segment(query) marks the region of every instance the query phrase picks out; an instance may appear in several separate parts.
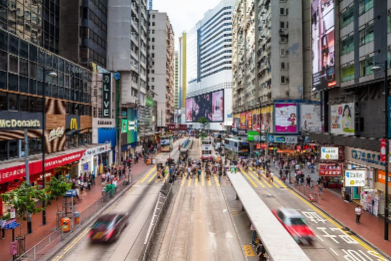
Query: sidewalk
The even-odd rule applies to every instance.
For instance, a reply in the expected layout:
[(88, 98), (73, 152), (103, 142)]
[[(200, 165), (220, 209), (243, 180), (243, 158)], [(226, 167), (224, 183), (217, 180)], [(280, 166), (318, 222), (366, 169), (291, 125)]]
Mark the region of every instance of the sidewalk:
[[(350, 230), (364, 239), (389, 256), (391, 256), (391, 241), (384, 241), (384, 220), (378, 217), (364, 211), (360, 220), (361, 224), (356, 224), (355, 219), (355, 211), (356, 203), (346, 202), (334, 192), (329, 189), (324, 189), (321, 197), (317, 203), (312, 203)], [(310, 173), (309, 169), (302, 169), (305, 176), (310, 175), (315, 185), (318, 178), (317, 170), (315, 173)], [(276, 177), (279, 177), (279, 169), (275, 169), (273, 165), (271, 168)], [(300, 193), (292, 184), (288, 184), (291, 188)], [(391, 232), (391, 226), (389, 223), (389, 231)], [(315, 191), (318, 191), (317, 186), (315, 186)], [(388, 235), (391, 239), (391, 233)]]
[[(54, 231), (56, 226), (56, 216), (57, 208), (56, 201), (52, 201), (50, 205), (46, 207), (46, 225), (42, 225), (42, 212), (32, 215), (32, 229), (33, 233), (27, 235), (27, 221), (22, 220), (21, 218), (17, 218), (17, 222), (21, 222), (22, 233), (25, 237), (25, 245), (26, 251), (42, 240)], [(79, 213), (88, 208), (88, 207), (102, 196), (101, 188), (101, 176), (96, 176), (96, 186), (91, 186), (91, 190), (81, 195), (82, 202), (76, 204), (76, 209)], [(5, 239), (0, 241), (0, 247), (2, 255), (0, 255), (0, 261), (7, 261), (13, 258), (9, 253), (10, 245), (12, 238), (12, 230), (6, 230)], [(150, 165), (146, 165), (142, 163), (132, 165), (132, 175), (133, 181), (141, 174), (153, 167)], [(20, 235), (20, 227), (15, 229), (15, 237)], [(62, 199), (59, 199), (59, 208), (61, 208)], [(118, 185), (125, 181), (122, 177)]]

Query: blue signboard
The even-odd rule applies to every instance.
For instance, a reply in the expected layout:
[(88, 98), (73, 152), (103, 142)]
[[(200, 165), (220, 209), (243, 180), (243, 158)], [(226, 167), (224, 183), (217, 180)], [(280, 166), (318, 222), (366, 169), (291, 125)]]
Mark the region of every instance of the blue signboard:
[(14, 221), (10, 223), (5, 225), (5, 230), (14, 229), (20, 226), (22, 224), (20, 223), (16, 223), (16, 220), (14, 220)]

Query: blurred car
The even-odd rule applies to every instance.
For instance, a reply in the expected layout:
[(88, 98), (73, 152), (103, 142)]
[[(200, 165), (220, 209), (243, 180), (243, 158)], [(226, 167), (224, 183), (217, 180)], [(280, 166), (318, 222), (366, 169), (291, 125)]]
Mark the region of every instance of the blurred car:
[(115, 214), (108, 214), (100, 216), (95, 222), (92, 226), (91, 230), (88, 235), (88, 238), (93, 242), (112, 242), (116, 241), (119, 237), (124, 228), (128, 225), (128, 213), (117, 213)]
[(199, 134), (197, 134), (196, 133), (195, 138), (199, 138)]
[(273, 213), (286, 229), (296, 242), (306, 245), (310, 244), (314, 241), (315, 235), (311, 229), (307, 225), (305, 220), (301, 214), (297, 210), (293, 209), (284, 208), (280, 208), (272, 211)]

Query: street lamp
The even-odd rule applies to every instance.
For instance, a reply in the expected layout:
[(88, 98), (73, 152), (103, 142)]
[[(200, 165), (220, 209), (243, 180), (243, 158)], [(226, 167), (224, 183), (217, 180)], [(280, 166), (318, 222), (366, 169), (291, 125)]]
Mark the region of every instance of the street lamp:
[(385, 141), (385, 147), (386, 151), (385, 153), (386, 157), (385, 168), (385, 206), (384, 213), (385, 217), (384, 222), (384, 239), (388, 241), (388, 171), (389, 155), (388, 128), (389, 130), (388, 115), (389, 111), (388, 110), (388, 101), (389, 93), (388, 95), (387, 74), (388, 69), (387, 66), (387, 60), (386, 60), (383, 67), (381, 64), (375, 65), (371, 68), (371, 71), (376, 72), (384, 71), (384, 96), (385, 112), (384, 117), (385, 115), (385, 133), (384, 137)]
[[(43, 185), (43, 189), (45, 189), (45, 149), (46, 143), (45, 139), (46, 121), (46, 76), (47, 74), (46, 69), (44, 66), (43, 71), (43, 89), (42, 110), (42, 140), (41, 144), (42, 154), (42, 173)], [(43, 210), (42, 213), (42, 224), (45, 225), (46, 223), (46, 218), (45, 203), (43, 200), (42, 205)], [(51, 78), (57, 77), (57, 73), (51, 70), (48, 74)]]

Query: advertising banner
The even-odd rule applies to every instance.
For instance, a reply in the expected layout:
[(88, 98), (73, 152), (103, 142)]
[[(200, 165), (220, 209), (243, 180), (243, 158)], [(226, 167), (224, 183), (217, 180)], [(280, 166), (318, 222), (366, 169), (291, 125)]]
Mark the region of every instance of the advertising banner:
[(339, 158), (339, 148), (337, 147), (322, 147), (321, 150), (321, 154), (320, 159), (323, 160), (338, 160)]
[(282, 103), (280, 104), (275, 104), (275, 132), (278, 133), (296, 133), (298, 132), (297, 125), (297, 105), (295, 104)]
[(137, 110), (132, 109), (128, 109), (128, 111), (127, 116), (128, 120), (127, 143), (130, 144), (136, 142), (137, 142), (138, 131), (138, 127)]
[(153, 100), (153, 99), (146, 97), (146, 106), (152, 107), (154, 103)]
[(252, 129), (258, 131), (256, 132), (260, 132), (261, 131), (260, 116), (261, 116), (260, 113), (261, 110), (260, 109), (256, 109), (252, 111)]
[(328, 163), (319, 163), (319, 176), (342, 176), (343, 174), (342, 168), (342, 164)]
[(390, 139), (391, 135), (391, 97), (388, 97), (388, 136)]
[(386, 162), (386, 139), (381, 139), (380, 152), (380, 158), (382, 162)]
[(366, 174), (366, 170), (345, 170), (345, 187), (361, 187), (365, 186)]
[(208, 93), (207, 93), (190, 98), (186, 99), (186, 122), (198, 122), (199, 119), (203, 117), (207, 118), (211, 122), (224, 122), (224, 90), (220, 90)]
[(296, 136), (274, 136), (274, 142), (277, 143), (285, 143), (294, 144), (298, 143), (298, 137)]
[(102, 76), (102, 82), (103, 86), (102, 91), (102, 104), (103, 102), (102, 109), (102, 117), (105, 118), (111, 118), (111, 105), (112, 101), (111, 98), (111, 74), (109, 73), (104, 73)]
[[(381, 170), (377, 170), (377, 181), (383, 184), (385, 184), (386, 177), (385, 176), (385, 171)], [(391, 186), (391, 174), (389, 171), (388, 176), (388, 185)]]
[(121, 124), (121, 131), (122, 135), (123, 133), (127, 133), (128, 129), (128, 120), (126, 119), (122, 119)]
[(252, 111), (248, 111), (247, 113), (246, 111), (247, 128), (248, 130), (252, 130)]
[(330, 107), (331, 122), (330, 124), (331, 128), (330, 132), (334, 134), (354, 135), (355, 131), (354, 126), (355, 122), (354, 117), (355, 112), (354, 107), (354, 103), (344, 103), (346, 104), (332, 105)]
[(320, 105), (310, 104), (301, 104), (300, 107), (300, 129), (301, 131), (312, 132), (322, 132), (321, 112), (320, 109), (321, 109)]
[(244, 112), (242, 113), (240, 113), (240, 129), (246, 129), (246, 124), (247, 126), (246, 121), (246, 113)]
[(247, 134), (248, 141), (260, 141), (260, 136), (258, 132), (256, 131), (248, 131)]
[(334, 0), (323, 1), (317, 0), (313, 0), (311, 5), (312, 23), (312, 58), (313, 80), (313, 87), (316, 90), (321, 90), (336, 86), (335, 73), (335, 60), (334, 41), (335, 43), (334, 34)]
[(260, 119), (261, 129), (262, 133), (272, 133), (273, 131), (273, 105), (261, 108), (261, 115)]
[(236, 114), (234, 115), (233, 124), (232, 128), (237, 130), (238, 129), (240, 128), (240, 114)]

